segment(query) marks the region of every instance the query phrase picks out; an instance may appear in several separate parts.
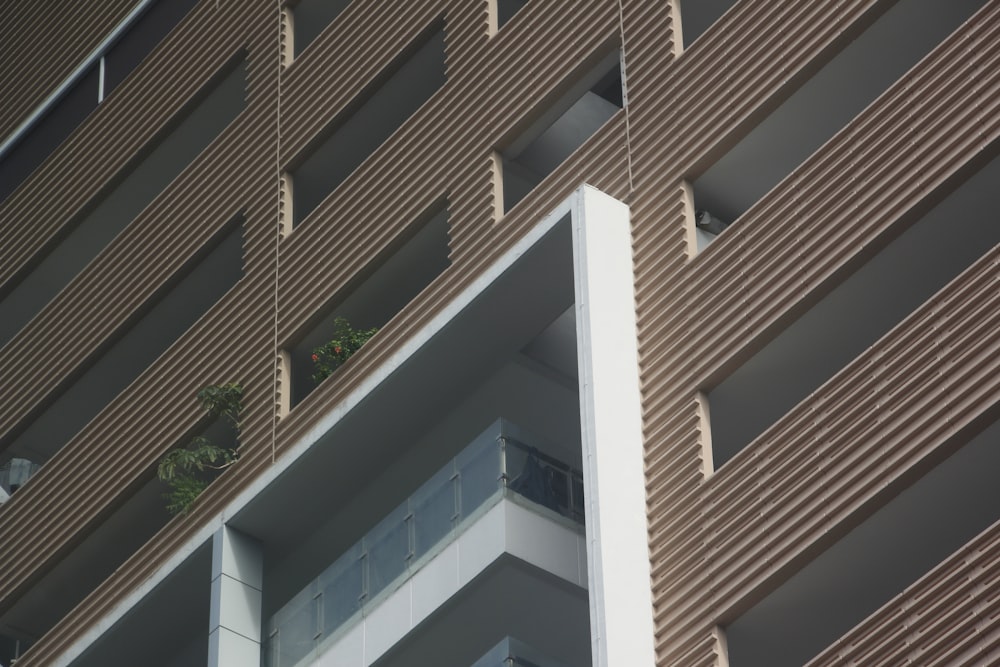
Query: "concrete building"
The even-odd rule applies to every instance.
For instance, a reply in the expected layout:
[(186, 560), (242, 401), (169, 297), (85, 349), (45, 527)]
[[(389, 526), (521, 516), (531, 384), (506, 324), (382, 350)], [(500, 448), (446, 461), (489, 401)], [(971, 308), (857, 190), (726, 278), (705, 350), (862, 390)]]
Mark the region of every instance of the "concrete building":
[[(412, 0), (112, 0), (5, 6), (0, 36), (0, 524), (0, 665), (36, 666), (609, 666), (988, 665), (1000, 663), (1000, 410), (1000, 162), (1000, 0)], [(198, 436), (233, 444), (239, 455), (181, 516), (167, 513), (157, 463)], [(312, 353), (336, 332), (339, 317), (377, 333), (327, 379), (315, 379)], [(232, 382), (243, 388), (238, 434), (200, 409), (198, 390)]]

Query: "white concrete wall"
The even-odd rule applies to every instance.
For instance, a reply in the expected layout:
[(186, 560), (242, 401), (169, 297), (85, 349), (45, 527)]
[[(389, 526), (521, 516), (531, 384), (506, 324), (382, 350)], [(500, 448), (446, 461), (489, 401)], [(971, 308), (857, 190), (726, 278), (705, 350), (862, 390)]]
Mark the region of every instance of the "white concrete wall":
[(655, 663), (645, 486), (629, 210), (624, 204), (586, 185), (578, 193), (572, 216), (577, 318), (577, 345), (580, 369), (580, 392), (583, 445), (593, 658), (595, 667), (641, 667)]

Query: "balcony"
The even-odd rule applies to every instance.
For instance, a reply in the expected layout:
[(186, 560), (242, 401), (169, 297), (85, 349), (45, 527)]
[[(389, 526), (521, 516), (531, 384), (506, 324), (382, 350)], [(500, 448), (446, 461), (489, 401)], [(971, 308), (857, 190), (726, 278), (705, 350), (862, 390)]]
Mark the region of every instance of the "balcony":
[[(212, 596), (208, 651), (212, 658), (249, 666), (265, 661), (269, 631), (277, 637), (278, 660), (390, 667), (428, 664), (470, 666), (503, 636), (516, 637), (566, 665), (615, 664), (651, 664), (653, 657), (634, 321), (631, 316), (632, 270), (627, 207), (585, 185), (562, 203), (427, 323), (394, 347), (395, 352), (359, 383), (347, 373), (338, 380), (358, 383), (334, 403), (313, 394), (283, 419), (308, 429), (277, 457), (275, 464), (224, 510), (224, 525), (207, 525), (92, 632), (85, 666), (139, 649), (162, 634), (162, 618), (176, 613), (167, 593), (192, 581), (209, 581)], [(505, 421), (481, 439), (476, 438), (501, 413), (526, 430), (519, 433)], [(615, 386), (615, 400), (596, 402), (591, 387)], [(210, 578), (195, 557), (206, 549), (211, 553)], [(386, 337), (375, 337), (359, 355), (376, 353)], [(487, 449), (477, 457), (467, 446), (485, 441)], [(358, 561), (330, 562), (345, 552), (358, 555)], [(195, 647), (185, 631), (173, 645)], [(587, 501), (587, 527), (579, 524), (582, 500)], [(79, 660), (83, 653), (73, 646), (62, 655)], [(282, 621), (296, 616), (301, 624), (293, 631)], [(333, 582), (344, 582), (338, 595), (328, 594)], [(583, 496), (579, 469), (589, 485)]]
[[(767, 193), (776, 187), (930, 53), (986, 3), (982, 0), (967, 0), (945, 3), (932, 0), (901, 0), (894, 4), (830, 59), (805, 81), (705, 171), (692, 175), (693, 208), (709, 215), (696, 221), (697, 252), (703, 250), (730, 224), (734, 224)], [(684, 10), (686, 43), (692, 21), (697, 17), (698, 33), (726, 9), (714, 0), (696, 11), (706, 13), (699, 17), (691, 6)]]
[(538, 652), (532, 647), (511, 637), (506, 637), (470, 667), (568, 667), (563, 663), (552, 660)]
[(322, 140), (303, 155), (296, 158), (288, 173), (292, 189), (292, 226), (297, 227), (371, 155), (414, 115), (446, 82), (445, 51), (446, 36), (443, 24), (437, 21), (380, 72), (356, 98), (348, 103), (321, 134)]
[(447, 209), (444, 202), (440, 202), (414, 220), (394, 238), (387, 241), (381, 250), (357, 270), (353, 278), (337, 293), (331, 295), (328, 305), (315, 315), (318, 321), (286, 348), (291, 370), (289, 405), (294, 408), (316, 388), (317, 383), (312, 377), (316, 370), (311, 358), (314, 349), (326, 343), (336, 329), (337, 318), (345, 318), (356, 329), (381, 328), (445, 270), (449, 265), (449, 230)]
[[(153, 140), (112, 180), (113, 184), (98, 194), (71, 220), (66, 223), (61, 233), (29, 262), (26, 268), (7, 284), (0, 286), (0, 346), (7, 343), (54, 299), (103, 252), (114, 246), (114, 242), (144, 210), (182, 174), (245, 108), (246, 73), (242, 62), (235, 62), (223, 71), (196, 96), (169, 127)], [(2, 163), (0, 165), (0, 183), (4, 180)]]
[(515, 14), (527, 4), (527, 0), (496, 0), (496, 6), (495, 6), (497, 25), (498, 29), (502, 28), (505, 24), (513, 18)]
[(710, 406), (711, 434), (714, 467), (720, 468), (768, 430), (775, 423), (893, 329), (1000, 242), (1000, 231), (991, 214), (1000, 204), (1000, 195), (994, 185), (1000, 176), (1000, 159), (992, 159), (881, 249), (724, 379), (706, 392)]
[(350, 4), (350, 0), (302, 0), (287, 9), (292, 15), (291, 23), (292, 29), (291, 35), (293, 54), (297, 59), (301, 54), (346, 8)]
[(996, 471), (1000, 465), (1000, 450), (995, 446), (1000, 433), (1000, 421), (996, 421), (963, 444), (961, 435), (941, 450), (959, 447), (942, 461), (932, 460), (917, 464), (912, 470), (920, 477), (903, 479), (882, 489), (881, 497), (892, 497), (879, 507), (862, 509), (860, 513), (871, 513), (834, 542), (820, 543), (822, 550), (725, 626), (729, 663), (733, 667), (789, 667), (806, 664), (833, 642), (892, 601), (954, 553), (1000, 520), (1000, 494), (996, 482)]
[(134, 8), (91, 55), (29, 116), (15, 132), (0, 144), (0, 203), (4, 200), (55, 151), (58, 147), (139, 65), (186, 16), (195, 4), (195, 0), (172, 0), (168, 2), (144, 0), (135, 4)]
[(4, 451), (0, 458), (21, 457), (43, 464), (49, 460), (138, 377), (236, 285), (243, 275), (242, 217), (237, 216), (223, 225), (213, 240), (163, 282), (161, 290), (135, 311), (133, 321), (105, 341), (105, 348), (82, 364), (74, 381), (55, 393), (33, 419), (7, 431), (0, 445)]
[[(288, 667), (305, 663), (332, 648), (351, 626), (373, 615), (373, 609), (398, 593), (410, 580), (505, 498), (555, 523), (564, 534), (568, 530), (577, 534), (577, 564), (585, 557), (581, 526), (584, 518), (582, 473), (525, 442), (539, 442), (502, 418), (489, 427), (337, 559), (272, 617), (267, 626), (269, 666)], [(585, 562), (575, 575), (576, 583), (585, 582)], [(416, 598), (431, 596), (431, 592), (406, 591)], [(553, 543), (548, 555), (558, 554), (558, 547)], [(423, 604), (429, 614), (437, 605)], [(414, 625), (422, 619), (412, 618)]]

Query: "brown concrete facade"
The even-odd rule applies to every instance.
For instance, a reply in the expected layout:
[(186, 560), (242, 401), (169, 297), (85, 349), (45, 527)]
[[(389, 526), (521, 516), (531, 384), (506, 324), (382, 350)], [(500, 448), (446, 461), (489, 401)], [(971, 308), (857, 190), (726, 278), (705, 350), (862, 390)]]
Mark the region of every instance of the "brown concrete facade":
[[(202, 1), (129, 77), (0, 207), (0, 299), (7, 295), (218, 75), (234, 63), (246, 63), (246, 106), (231, 124), (1, 350), (0, 454), (128, 327), (146, 303), (237, 215), (242, 220), (243, 278), (53, 457), (23, 490), (0, 508), (0, 615), (4, 614), (152, 476), (158, 459), (196, 429), (201, 415), (191, 397), (204, 385), (241, 378), (247, 390), (240, 462), (213, 483), (189, 515), (173, 519), (42, 636), (18, 666), (48, 665), (313, 426), (322, 407), (335, 404), (559, 201), (585, 182), (627, 203), (631, 209), (646, 460), (650, 557), (658, 665), (728, 665), (725, 627), (928, 470), (995, 420), (1000, 392), (1000, 247), (989, 251), (714, 471), (706, 393), (996, 155), (1000, 131), (1000, 0), (990, 0), (699, 253), (693, 252), (694, 212), (690, 183), (893, 4), (890, 0), (798, 1), (738, 0), (685, 50), (679, 40), (683, 0), (532, 0), (497, 32), (494, 0), (354, 0), (294, 62), (289, 49), (291, 8), (278, 1)], [(1000, 641), (1000, 529), (994, 524), (822, 652), (812, 664), (991, 664)], [(450, 266), (382, 329), (335, 382), (324, 384), (290, 410), (282, 354), (414, 220), (447, 201)], [(288, 173), (414, 39), (444, 22), (447, 83), (292, 230)], [(537, 187), (502, 217), (495, 153), (520, 132), (596, 58), (622, 45), (628, 103)], [(32, 5), (6, 11), (0, 34), (7, 66), (1, 80), (0, 135), (11, 132), (132, 7), (117, 1), (74, 17)]]

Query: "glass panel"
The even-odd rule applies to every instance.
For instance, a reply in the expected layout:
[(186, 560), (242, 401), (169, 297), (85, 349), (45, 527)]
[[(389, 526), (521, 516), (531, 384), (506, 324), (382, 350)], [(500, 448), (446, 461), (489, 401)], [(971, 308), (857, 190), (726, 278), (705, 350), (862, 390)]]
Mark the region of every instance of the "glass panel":
[(524, 469), (528, 455), (528, 448), (513, 440), (508, 439), (504, 450), (506, 467), (507, 486), (520, 475)]
[[(499, 499), (506, 475), (508, 487), (527, 498), (577, 520), (583, 519), (583, 485), (578, 472), (569, 472), (566, 465), (506, 435), (501, 447), (500, 433), (519, 433), (517, 427), (498, 420), (375, 526), (363, 539), (335, 561), (318, 579), (277, 614), (271, 627), (279, 630), (273, 654), (279, 658), (274, 667), (292, 665), (308, 653), (314, 639), (331, 634), (349, 621), (376, 596), (404, 576), (415, 561), (454, 536), (454, 528), (491, 499)], [(304, 605), (314, 595), (312, 617)], [(315, 628), (312, 635), (305, 630)]]
[(460, 510), (462, 518), (469, 516), (472, 512), (497, 492), (500, 487), (500, 447), (495, 432), (488, 432), (476, 440), (478, 446), (467, 448), (456, 457), (456, 464), (458, 468), (461, 498)]
[(556, 471), (551, 467), (541, 461), (535, 452), (530, 452), (527, 457), (519, 473), (510, 481), (509, 488), (513, 491), (535, 502), (558, 512), (557, 498), (553, 486), (553, 481)]
[(408, 511), (407, 506), (403, 505), (397, 508), (377, 525), (364, 539), (368, 554), (369, 572), (369, 580), (368, 599), (374, 597), (404, 571), (407, 563), (406, 557), (409, 553), (409, 539), (406, 518)]
[(272, 667), (292, 667), (313, 650), (317, 627), (317, 605), (311, 587), (298, 595), (291, 608), (282, 609), (283, 621), (277, 622), (276, 634), (271, 638), (274, 661)]
[(457, 512), (454, 474), (455, 470), (453, 462), (435, 475), (411, 497), (410, 506), (413, 514), (414, 534), (414, 560), (425, 554), (436, 544), (445, 538), (452, 530)]
[(324, 635), (331, 634), (360, 609), (364, 590), (362, 546), (359, 542), (332, 564), (319, 578), (319, 585), (322, 595), (322, 630)]

